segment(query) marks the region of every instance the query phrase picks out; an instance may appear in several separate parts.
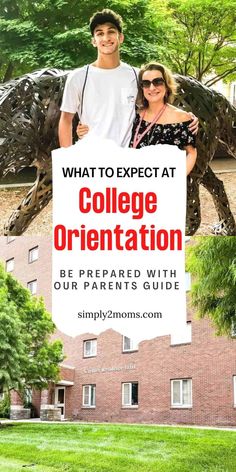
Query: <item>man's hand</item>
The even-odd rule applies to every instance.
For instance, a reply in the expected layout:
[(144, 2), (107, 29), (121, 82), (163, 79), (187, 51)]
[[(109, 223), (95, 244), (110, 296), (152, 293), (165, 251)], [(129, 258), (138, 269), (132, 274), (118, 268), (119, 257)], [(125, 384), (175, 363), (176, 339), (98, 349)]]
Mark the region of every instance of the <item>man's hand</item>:
[(76, 132), (79, 139), (81, 139), (89, 132), (89, 128), (88, 125), (80, 123), (80, 125), (79, 123), (76, 129)]
[(199, 121), (197, 117), (191, 112), (187, 113), (189, 114), (190, 118), (192, 121), (189, 126), (190, 131), (195, 135), (198, 133), (199, 127)]

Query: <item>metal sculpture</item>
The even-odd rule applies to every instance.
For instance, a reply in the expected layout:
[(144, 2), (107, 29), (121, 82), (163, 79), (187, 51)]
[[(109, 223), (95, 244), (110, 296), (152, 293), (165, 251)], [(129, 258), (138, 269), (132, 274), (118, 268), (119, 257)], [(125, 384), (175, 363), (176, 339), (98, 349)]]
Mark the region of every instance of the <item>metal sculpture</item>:
[[(37, 179), (27, 195), (13, 212), (5, 228), (5, 235), (21, 235), (40, 211), (45, 207), (52, 197), (51, 150), (58, 147), (57, 127), (60, 114), (59, 109), (67, 73), (56, 69), (38, 71), (0, 85), (0, 177), (11, 171), (16, 173), (28, 166), (37, 166)], [(196, 164), (188, 179), (186, 231), (186, 235), (193, 235), (199, 227), (201, 220), (199, 193), (199, 185), (202, 184), (212, 196), (220, 220), (213, 228), (214, 234), (227, 235), (236, 235), (236, 227), (223, 184), (215, 175), (209, 166), (219, 142), (223, 143), (231, 155), (235, 158), (236, 138), (234, 131), (233, 124), (236, 120), (236, 109), (220, 94), (202, 85), (194, 79), (176, 75), (179, 86), (179, 91), (175, 101), (176, 105), (194, 113), (199, 118), (200, 128), (197, 140), (198, 155)]]

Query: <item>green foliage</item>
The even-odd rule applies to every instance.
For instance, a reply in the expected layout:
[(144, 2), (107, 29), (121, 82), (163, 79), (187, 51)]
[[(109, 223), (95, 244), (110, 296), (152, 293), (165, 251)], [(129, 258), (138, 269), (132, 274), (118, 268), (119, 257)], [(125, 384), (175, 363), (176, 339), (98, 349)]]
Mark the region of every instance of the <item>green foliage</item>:
[(24, 345), (19, 333), (22, 327), (22, 324), (17, 312), (17, 308), (13, 301), (9, 300), (6, 286), (5, 285), (4, 274), (2, 268), (0, 268), (0, 343), (0, 392), (11, 387), (9, 386), (15, 386), (21, 374), (21, 364), (25, 363)]
[(168, 0), (168, 7), (172, 10), (173, 27), (167, 43), (167, 59), (173, 69), (174, 70), (184, 75), (191, 75), (207, 85), (211, 85), (221, 79), (227, 78), (233, 80), (236, 72), (235, 49), (236, 31), (235, 33), (236, 15), (236, 0), (201, 0)]
[[(145, 0), (98, 1), (76, 0), (56, 0), (36, 2), (31, 2), (23, 0), (15, 0), (11, 2), (0, 0), (0, 80), (5, 81), (13, 77), (41, 67), (54, 67), (66, 69), (77, 67), (94, 61), (96, 57), (96, 51), (91, 44), (91, 37), (88, 25), (89, 19), (95, 11), (105, 8), (111, 8), (122, 15), (125, 20), (125, 45), (122, 51), (122, 59), (135, 65), (139, 65), (149, 59), (157, 58), (159, 48), (164, 45), (163, 28), (158, 26), (160, 22), (149, 8)], [(164, 14), (162, 10), (161, 16), (162, 20)]]
[(211, 85), (221, 78), (232, 81), (236, 76), (235, 49), (236, 0), (166, 0), (109, 0), (105, 1), (85, 0), (43, 0), (39, 2), (24, 0), (0, 0), (0, 81), (4, 81), (35, 69), (47, 67), (69, 69), (93, 62), (96, 57), (96, 49), (92, 47), (88, 22), (93, 13), (104, 8), (110, 8), (123, 16), (125, 39), (121, 52), (122, 60), (138, 66), (150, 60), (158, 60), (168, 65), (176, 72), (186, 75), (191, 75), (204, 82)]
[(201, 317), (207, 316), (211, 318), (217, 329), (217, 334), (226, 334), (231, 335), (232, 327), (236, 327), (236, 237), (202, 237), (197, 239), (197, 243), (188, 249), (187, 254), (187, 270), (193, 275), (194, 279), (191, 292), (193, 305), (197, 308), (198, 312)]
[(60, 341), (50, 342), (50, 336), (53, 332), (55, 328), (50, 315), (46, 310), (42, 299), (35, 298), (15, 279), (0, 266), (0, 390), (15, 388), (21, 390), (32, 387), (41, 389), (47, 385), (49, 381), (57, 381), (59, 373), (59, 363), (63, 360), (62, 351), (62, 345)]
[(5, 392), (4, 394), (4, 398), (0, 401), (0, 418), (9, 418), (10, 414), (10, 396), (9, 394)]

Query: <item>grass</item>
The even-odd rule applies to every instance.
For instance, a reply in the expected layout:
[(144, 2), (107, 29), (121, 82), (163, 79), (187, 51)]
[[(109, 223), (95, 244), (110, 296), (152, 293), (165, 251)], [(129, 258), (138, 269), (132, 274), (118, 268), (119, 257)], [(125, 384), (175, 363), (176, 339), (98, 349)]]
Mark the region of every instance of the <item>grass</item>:
[(62, 471), (79, 472), (236, 472), (236, 432), (227, 431), (148, 426), (143, 425), (87, 424), (43, 424), (16, 423), (0, 428), (0, 472), (24, 471), (35, 472), (58, 472)]

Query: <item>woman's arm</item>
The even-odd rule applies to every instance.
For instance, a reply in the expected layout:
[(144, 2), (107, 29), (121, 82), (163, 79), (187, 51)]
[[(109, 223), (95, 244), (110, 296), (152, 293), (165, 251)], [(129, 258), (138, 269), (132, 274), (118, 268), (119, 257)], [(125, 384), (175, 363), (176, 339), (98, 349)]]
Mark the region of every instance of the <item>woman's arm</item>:
[(192, 170), (195, 164), (197, 156), (197, 149), (190, 145), (189, 145), (185, 147), (186, 153), (186, 175), (190, 175), (189, 174)]

